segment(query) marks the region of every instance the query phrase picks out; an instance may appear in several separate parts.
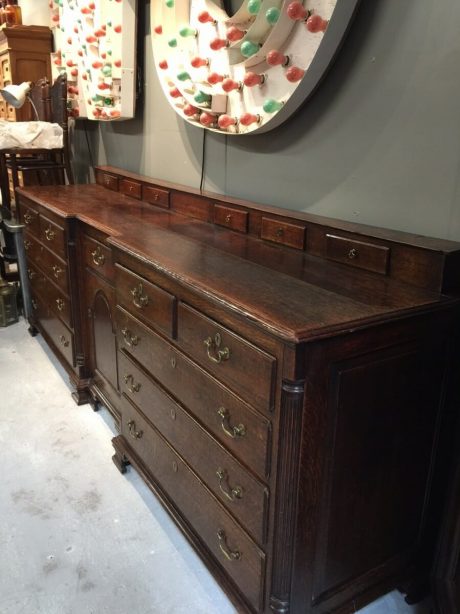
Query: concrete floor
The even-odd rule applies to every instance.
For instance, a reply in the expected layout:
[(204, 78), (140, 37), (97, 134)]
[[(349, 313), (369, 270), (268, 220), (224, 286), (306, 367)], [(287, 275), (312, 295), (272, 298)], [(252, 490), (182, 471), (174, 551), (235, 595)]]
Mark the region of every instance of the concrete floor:
[[(22, 319), (18, 324), (0, 330), (0, 445), (2, 478), (0, 496), (0, 614), (233, 614), (235, 610), (152, 494), (132, 468), (122, 477), (111, 461), (112, 449), (110, 441), (115, 431), (107, 410), (94, 413), (89, 406), (77, 407), (71, 399), (65, 376), (39, 335), (34, 339), (28, 335), (26, 325)], [(360, 614), (426, 614), (431, 610), (428, 605), (409, 607), (395, 591), (362, 610)]]

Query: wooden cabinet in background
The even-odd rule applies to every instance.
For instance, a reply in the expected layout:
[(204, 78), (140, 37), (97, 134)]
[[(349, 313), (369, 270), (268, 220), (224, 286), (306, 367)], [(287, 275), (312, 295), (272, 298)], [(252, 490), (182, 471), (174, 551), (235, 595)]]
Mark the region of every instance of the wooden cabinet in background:
[[(50, 28), (43, 26), (22, 26), (4, 27), (0, 29), (0, 89), (11, 84), (18, 85), (25, 81), (30, 81), (34, 83), (45, 76), (51, 82), (51, 70), (52, 34)], [(26, 103), (21, 109), (16, 109), (6, 103), (4, 99), (0, 97), (0, 119), (12, 121), (29, 121), (35, 119), (31, 105)]]

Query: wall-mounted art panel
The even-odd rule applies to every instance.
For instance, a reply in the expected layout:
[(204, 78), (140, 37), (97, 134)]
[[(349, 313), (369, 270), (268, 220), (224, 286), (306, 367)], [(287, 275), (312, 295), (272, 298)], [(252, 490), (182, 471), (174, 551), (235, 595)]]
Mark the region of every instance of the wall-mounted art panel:
[(137, 0), (50, 0), (51, 22), (55, 43), (55, 51), (52, 55), (52, 68), (54, 76), (63, 71), (67, 72), (68, 80), (68, 96), (71, 115), (75, 117), (84, 117), (95, 120), (115, 120), (132, 118), (135, 112), (136, 28), (136, 14)]
[(233, 135), (265, 132), (284, 122), (314, 90), (336, 54), (357, 6), (358, 0), (245, 0), (234, 15), (228, 15), (221, 2), (209, 0), (151, 0), (152, 41), (155, 63), (165, 95), (177, 113), (189, 122), (215, 131)]

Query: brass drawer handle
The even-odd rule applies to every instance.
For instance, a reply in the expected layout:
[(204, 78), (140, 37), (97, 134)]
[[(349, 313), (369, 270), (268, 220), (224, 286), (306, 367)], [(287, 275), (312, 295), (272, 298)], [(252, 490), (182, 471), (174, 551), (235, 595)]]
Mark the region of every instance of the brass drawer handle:
[(95, 250), (91, 252), (91, 254), (93, 262), (96, 266), (100, 266), (104, 264), (105, 262), (105, 256), (102, 252), (100, 246), (97, 246)]
[(276, 236), (278, 237), (282, 237), (284, 234), (284, 229), (282, 227), (278, 227), (276, 230)]
[(130, 436), (134, 439), (139, 439), (143, 436), (143, 432), (142, 430), (138, 430), (137, 432), (135, 422), (134, 420), (130, 420), (127, 424)]
[(50, 225), (46, 230), (45, 228), (45, 236), (48, 241), (53, 241), (55, 237), (55, 233), (52, 229)]
[(60, 312), (61, 311), (64, 309), (65, 303), (63, 299), (61, 298), (57, 298), (56, 301), (57, 308)]
[(207, 353), (208, 357), (212, 362), (219, 363), (223, 361), (228, 360), (230, 356), (230, 351), (228, 347), (220, 348), (222, 342), (220, 334), (216, 333), (213, 340), (211, 336), (204, 340), (204, 343), (207, 349)]
[(230, 416), (228, 411), (222, 405), (217, 411), (218, 415), (222, 418), (221, 426), (226, 435), (232, 438), (243, 437), (246, 433), (246, 428), (242, 423), (237, 426), (230, 426)]
[(26, 212), (23, 217), (24, 221), (25, 224), (27, 225), (32, 223), (35, 217), (28, 212)]
[(25, 240), (24, 243), (24, 247), (26, 251), (28, 251), (32, 244), (31, 243), (29, 240)]
[(135, 384), (133, 375), (129, 374), (125, 374), (124, 377), (124, 381), (128, 389), (131, 393), (136, 393), (140, 391), (141, 385), (140, 383), (136, 383)]
[(35, 299), (31, 299), (31, 303), (34, 310), (37, 310), (38, 308), (38, 304), (36, 300)]
[(36, 272), (30, 269), (27, 269), (28, 275), (29, 280), (33, 280), (36, 275)]
[(56, 279), (59, 279), (60, 276), (63, 271), (63, 269), (57, 265), (53, 265), (52, 268), (53, 274)]
[(355, 259), (358, 257), (359, 253), (357, 249), (355, 248), (351, 248), (348, 253), (348, 258), (351, 259)]
[(219, 542), (219, 547), (222, 552), (228, 560), (232, 561), (241, 559), (241, 554), (238, 550), (232, 551), (227, 544), (227, 538), (224, 530), (218, 528), (217, 535)]
[(61, 335), (59, 338), (59, 340), (64, 347), (68, 347), (69, 345), (69, 341), (67, 340), (66, 339), (64, 335)]
[(125, 343), (130, 347), (132, 347), (137, 345), (140, 339), (137, 335), (133, 335), (129, 329), (123, 327), (122, 332), (121, 330)]
[(139, 283), (138, 286), (131, 290), (131, 293), (133, 297), (132, 303), (137, 307), (140, 308), (146, 307), (149, 303), (149, 297), (145, 294), (143, 294), (143, 287), (142, 283)]
[(243, 489), (239, 486), (231, 487), (228, 481), (228, 474), (226, 470), (222, 468), (217, 468), (216, 475), (219, 481), (219, 488), (224, 495), (231, 501), (235, 501), (235, 499), (241, 499), (243, 494)]
[(231, 223), (232, 217), (232, 215), (231, 214), (227, 214), (225, 218), (225, 222), (228, 224)]

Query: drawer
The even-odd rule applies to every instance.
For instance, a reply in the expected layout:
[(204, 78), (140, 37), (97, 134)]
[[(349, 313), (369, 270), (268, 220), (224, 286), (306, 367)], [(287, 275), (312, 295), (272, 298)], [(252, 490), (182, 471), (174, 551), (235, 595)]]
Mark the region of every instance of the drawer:
[(105, 172), (97, 171), (96, 176), (96, 182), (100, 185), (102, 185), (107, 188), (114, 191), (118, 191), (118, 180), (117, 176), (110, 174)]
[(70, 300), (61, 290), (50, 281), (47, 278), (44, 297), (49, 307), (67, 326), (72, 327)]
[(86, 266), (94, 270), (109, 281), (113, 281), (115, 276), (115, 272), (112, 260), (112, 250), (100, 242), (92, 238), (85, 235), (83, 238), (83, 259)]
[(214, 223), (218, 225), (226, 227), (230, 229), (245, 233), (247, 233), (249, 216), (248, 212), (243, 210), (218, 204), (214, 204)]
[(388, 247), (350, 239), (345, 237), (328, 234), (326, 236), (326, 258), (358, 268), (386, 275), (388, 271), (390, 258), (390, 248)]
[(44, 250), (43, 246), (34, 237), (28, 230), (24, 234), (24, 248), (26, 253), (27, 263), (40, 263), (42, 259)]
[(66, 259), (65, 236), (64, 228), (55, 223), (43, 215), (40, 215), (40, 237), (43, 244), (58, 255), (65, 260)]
[(70, 366), (74, 366), (74, 352), (73, 345), (74, 343), (72, 334), (62, 321), (58, 319), (50, 309), (45, 307), (39, 318), (40, 325), (47, 334), (57, 349), (62, 355)]
[(40, 269), (33, 264), (28, 262), (27, 265), (27, 274), (31, 288), (37, 293), (44, 299), (46, 295), (46, 291), (48, 283), (46, 276), (42, 273)]
[(276, 359), (253, 345), (251, 343), (185, 304), (180, 302), (178, 309), (178, 325), (177, 338), (179, 343), (190, 355), (193, 359), (203, 366), (220, 380), (225, 383), (235, 392), (241, 395), (244, 400), (261, 410), (268, 411), (273, 410), (273, 393)]
[(306, 230), (305, 226), (289, 223), (272, 218), (262, 217), (261, 230), (261, 238), (267, 240), (301, 250), (304, 250)]
[(146, 280), (116, 263), (115, 268), (117, 300), (119, 304), (132, 313), (146, 321), (153, 327), (164, 332), (169, 336), (173, 336), (173, 329), (176, 301), (175, 297), (158, 286)]
[(68, 294), (68, 269), (67, 264), (52, 252), (42, 247), (40, 263), (43, 269), (46, 274), (64, 293)]
[(170, 391), (173, 395), (226, 449), (230, 451), (252, 471), (263, 478), (268, 477), (271, 440), (271, 422), (252, 409), (179, 351), (118, 307), (116, 313), (118, 341), (118, 346), (135, 357), (154, 378)]
[(161, 490), (167, 494), (188, 524), (219, 565), (233, 581), (254, 609), (258, 611), (262, 609), (265, 569), (265, 555), (222, 507), (179, 456), (135, 409), (129, 401), (124, 400), (122, 410), (122, 433), (142, 463), (146, 466)]
[(169, 208), (170, 204), (169, 197), (169, 192), (170, 191), (150, 186), (144, 185), (142, 191), (142, 199), (149, 203), (165, 208)]
[(119, 355), (119, 378), (121, 391), (134, 402), (141, 411), (171, 444), (228, 510), (261, 545), (265, 540), (268, 506), (268, 488), (256, 479), (219, 444), (179, 405), (121, 351)]
[(140, 183), (132, 180), (124, 179), (119, 180), (119, 191), (124, 194), (133, 197), (140, 199), (142, 191), (142, 187)]
[(38, 212), (31, 208), (23, 204), (21, 200), (20, 207), (20, 221), (26, 226), (27, 230), (38, 238), (40, 234), (40, 227), (39, 216)]

